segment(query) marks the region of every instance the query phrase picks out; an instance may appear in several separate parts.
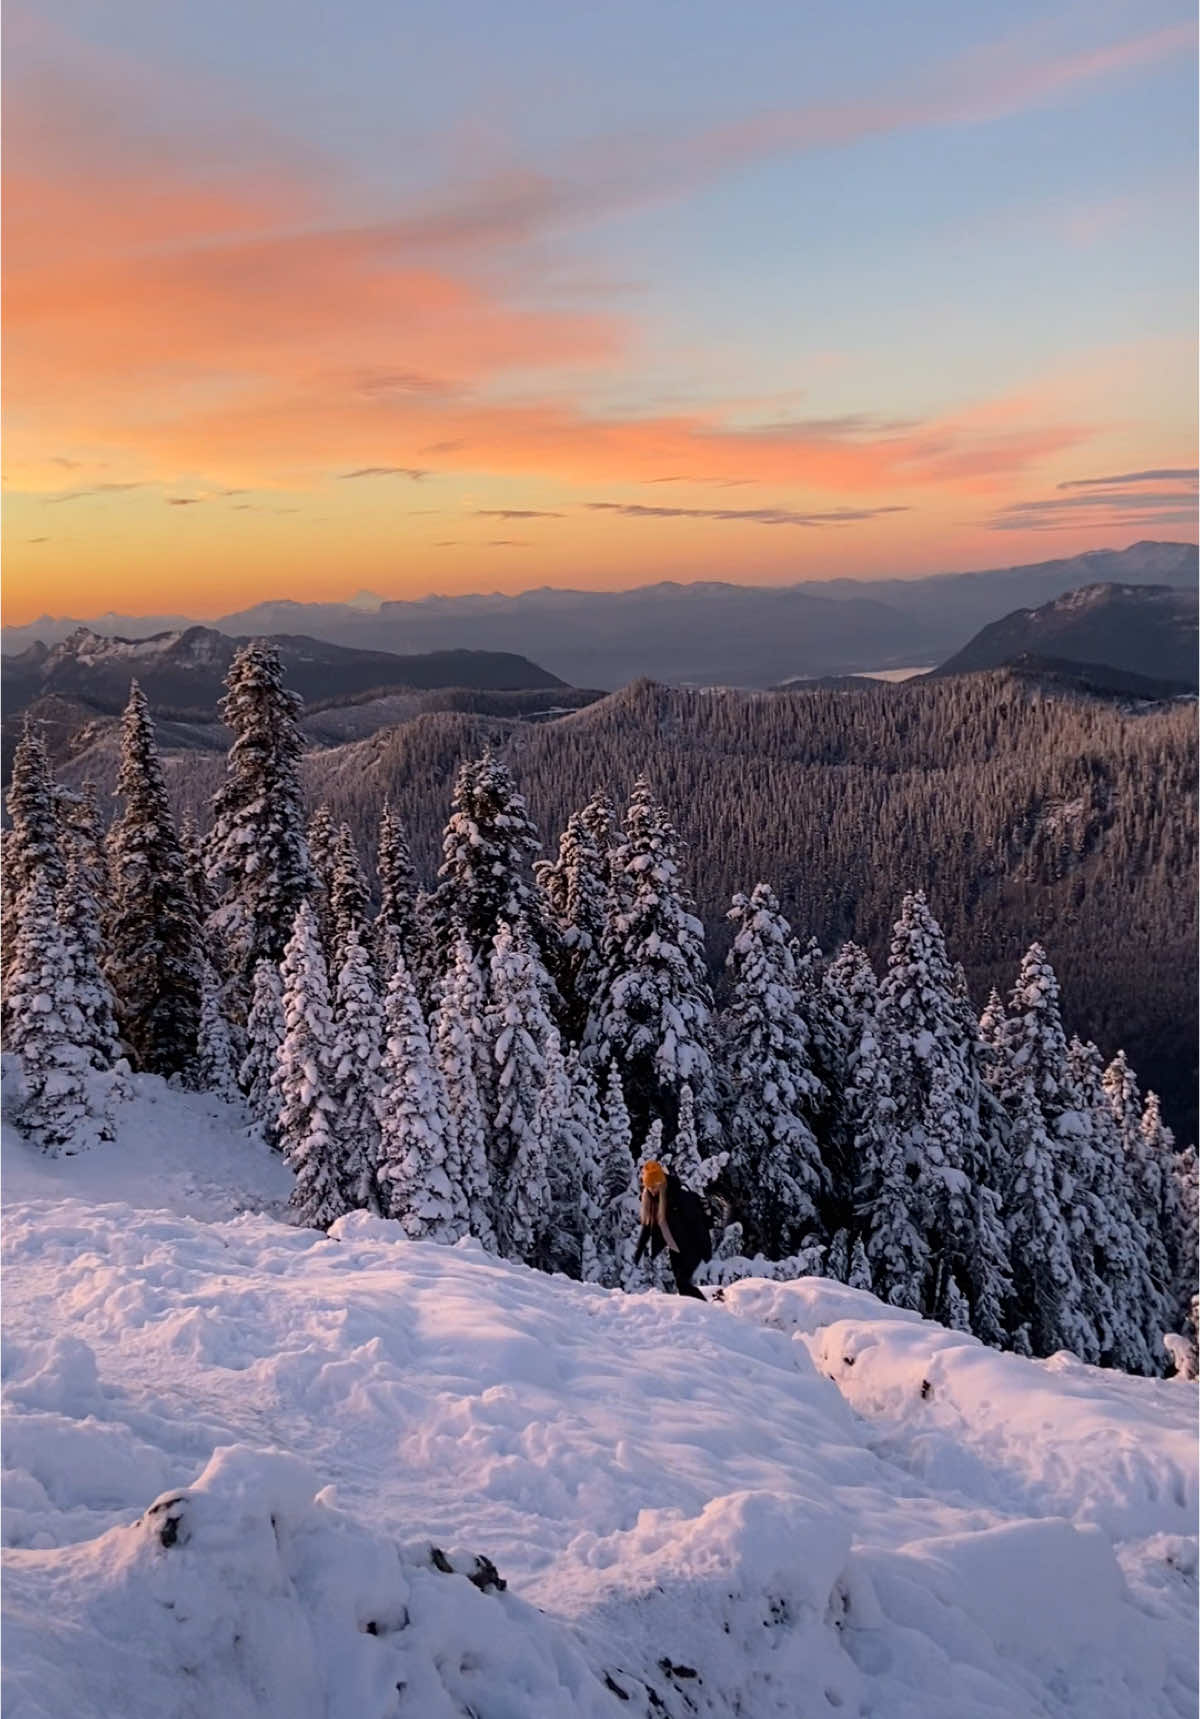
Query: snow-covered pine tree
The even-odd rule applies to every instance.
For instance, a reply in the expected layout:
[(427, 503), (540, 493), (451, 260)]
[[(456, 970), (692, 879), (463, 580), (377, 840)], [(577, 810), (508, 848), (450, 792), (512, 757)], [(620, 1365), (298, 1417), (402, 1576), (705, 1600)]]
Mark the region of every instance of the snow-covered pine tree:
[(57, 794), (43, 735), (27, 713), (14, 754), (7, 802), (11, 826), (3, 836), (4, 864), (3, 922), (0, 940), (6, 975), (10, 958), (15, 954), (19, 925), (18, 902), (35, 875), (44, 875), (52, 900), (56, 896), (66, 874)]
[(692, 1086), (701, 1141), (716, 1137), (715, 1084), (711, 1050), (713, 1005), (701, 924), (695, 915), (680, 876), (680, 841), (644, 777), (635, 784), (614, 869), (613, 910), (605, 927), (602, 978), (595, 1012), (588, 1024), (584, 1051), (595, 1068), (616, 1060), (636, 1132), (643, 1132), (656, 1117), (674, 1131), (681, 1087)]
[(268, 1143), (278, 1145), (278, 1125), (281, 1106), (279, 1052), (284, 1033), (282, 977), (279, 970), (270, 960), (262, 959), (255, 970), (251, 1004), (246, 1025), (246, 1052), (239, 1071), (239, 1081), (251, 1114)]
[(857, 1170), (856, 1219), (876, 1294), (889, 1303), (920, 1311), (929, 1267), (929, 1250), (925, 1237), (923, 1192), (909, 1166), (906, 1142), (897, 1125), (895, 1101), (892, 1092), (892, 1060), (877, 1007), (862, 1033), (846, 1104), (851, 1132), (852, 1160)]
[(431, 1048), (444, 1085), (469, 1232), (489, 1251), (496, 1251), (493, 1193), (487, 1136), (487, 1094), (491, 1088), (490, 1046), (485, 1019), (484, 987), (478, 964), (465, 937), (460, 935), (454, 945), (452, 966), (440, 988), (438, 1004), (431, 1021)]
[(16, 916), (17, 930), (8, 979), (6, 1048), (21, 1058), (25, 1093), (17, 1121), (23, 1132), (46, 1152), (78, 1151), (111, 1134), (110, 1087), (94, 1069), (83, 1041), (83, 1021), (76, 1003), (73, 963), (44, 867), (35, 866), (20, 896)]
[(379, 1102), (384, 1022), (373, 961), (358, 925), (350, 921), (342, 944), (343, 962), (336, 976), (333, 1006), (333, 1028), (331, 1089), (337, 1109), (342, 1150), (342, 1195), (349, 1209), (367, 1208), (374, 1201), (379, 1144)]
[(1172, 1330), (1178, 1333), (1189, 1333), (1195, 1339), (1193, 1312), (1198, 1291), (1197, 1277), (1200, 1252), (1200, 1183), (1196, 1148), (1189, 1146), (1174, 1155), (1170, 1165), (1166, 1229), (1167, 1254), (1171, 1274), (1170, 1295), (1174, 1311)]
[(202, 939), (183, 853), (173, 821), (147, 701), (134, 680), (122, 723), (122, 750), (117, 792), (124, 804), (109, 834), (108, 855), (112, 888), (104, 967), (115, 994), (121, 1036), (143, 1071), (166, 1076), (189, 1073), (195, 1057), (200, 1016)]
[(240, 1096), (235, 1075), (235, 1057), (232, 1036), (223, 1010), (223, 991), (220, 979), (211, 961), (202, 954), (200, 963), (201, 977), (200, 1011), (195, 1061), (189, 1075), (189, 1083), (198, 1090), (208, 1092), (228, 1102), (236, 1102)]
[(307, 825), (306, 840), (311, 876), (309, 898), (313, 907), (328, 968), (331, 960), (334, 942), (334, 924), (332, 895), (338, 827), (328, 802), (321, 802), (313, 813)]
[(981, 1123), (982, 1080), (975, 1045), (975, 1023), (965, 997), (961, 976), (950, 963), (943, 935), (922, 891), (906, 895), (891, 943), (886, 973), (879, 987), (878, 1024), (892, 1064), (892, 1099), (908, 1177), (916, 1183), (916, 1203), (909, 1202), (907, 1217), (922, 1230), (930, 1267), (921, 1291), (921, 1310), (935, 1317), (950, 1275), (969, 1290), (973, 1308), (996, 1300), (999, 1286), (989, 1280), (996, 1262), (992, 1249), (980, 1246), (979, 1222), (990, 1210), (978, 1200), (979, 1176), (988, 1156)]
[(387, 957), (385, 947), (404, 956), (411, 970), (413, 963), (412, 943), (418, 891), (418, 882), (404, 825), (389, 801), (384, 802), (378, 829), (376, 857), (379, 903), (375, 926), (375, 949), (377, 961), (387, 963), (380, 969), (390, 974), (392, 963)]
[(448, 1170), (450, 1124), (445, 1091), (431, 1051), (426, 1025), (409, 970), (399, 955), (388, 986), (385, 1002), (385, 1045), (383, 1053), (379, 1115), (380, 1131), (378, 1179), (382, 1204), (388, 1216), (398, 1220), (411, 1238), (453, 1242), (467, 1231), (467, 1211), (461, 1188), (452, 1184)]
[(825, 1262), (824, 1275), (829, 1278), (841, 1282), (847, 1282), (850, 1270), (851, 1244), (849, 1232), (844, 1228), (837, 1231), (830, 1242)]
[(574, 1043), (581, 1040), (600, 980), (601, 946), (609, 898), (608, 855), (597, 847), (592, 829), (603, 827), (602, 805), (593, 801), (588, 809), (572, 814), (560, 839), (557, 862), (539, 861), (533, 869), (545, 904), (545, 915), (557, 937), (560, 967), (556, 977), (563, 998), (564, 1028)]
[(1016, 1322), (1027, 1329), (1033, 1354), (1046, 1356), (1061, 1348), (1079, 1354), (1086, 1346), (1086, 1334), (1081, 1328), (1080, 1296), (1065, 1225), (1055, 1183), (1054, 1149), (1030, 1075), (1022, 1080), (1013, 1116), (1011, 1177), (1005, 1200), (1016, 1302)]
[(736, 929), (726, 965), (731, 994), (723, 1018), (724, 1063), (732, 1102), (725, 1129), (730, 1148), (728, 1178), (736, 1210), (751, 1250), (776, 1258), (793, 1253), (802, 1236), (822, 1226), (817, 1212), (828, 1179), (811, 1123), (826, 1094), (812, 1066), (809, 1028), (800, 1010), (790, 932), (772, 889), (760, 882), (749, 897), (737, 895), (727, 916)]
[(539, 1132), (546, 1143), (546, 1178), (549, 1191), (549, 1209), (543, 1237), (534, 1263), (542, 1269), (578, 1278), (581, 1270), (582, 1236), (580, 1225), (580, 1186), (588, 1156), (595, 1152), (579, 1129), (573, 1112), (574, 1092), (568, 1063), (557, 1030), (547, 1036), (544, 1053), (545, 1071), (540, 1094)]
[(553, 1141), (547, 1137), (548, 1117), (542, 1094), (547, 1078), (547, 1045), (559, 1037), (545, 1002), (550, 983), (523, 924), (501, 923), (494, 938), (490, 966), (490, 1002), (488, 1016), (495, 1071), (491, 1148), (496, 1230), (500, 1251), (507, 1257), (535, 1263), (550, 1222), (549, 1156)]
[(185, 811), (179, 821), (179, 838), (197, 916), (202, 927), (206, 926), (216, 907), (216, 899), (209, 884), (204, 855), (204, 845), (191, 811)]
[(343, 1148), (339, 1136), (339, 1120), (332, 1091), (332, 1024), (326, 970), (315, 917), (309, 903), (301, 902), (284, 954), (281, 972), (284, 1031), (278, 1055), (280, 1108), (277, 1127), (282, 1153), (296, 1180), (289, 1204), (299, 1224), (324, 1230), (347, 1210), (344, 1198)]
[(339, 827), (334, 840), (333, 872), (330, 884), (330, 905), (332, 920), (333, 971), (338, 972), (346, 961), (352, 937), (367, 948), (371, 942), (370, 889), (349, 825), (343, 822)]
[(630, 1120), (617, 1067), (610, 1062), (600, 1105), (597, 1148), (600, 1225), (597, 1243), (599, 1281), (611, 1288), (624, 1287), (631, 1274), (633, 1253), (640, 1228), (640, 1194), (635, 1174)]
[(1073, 1078), (1089, 1128), (1090, 1209), (1093, 1231), (1093, 1275), (1103, 1298), (1094, 1316), (1101, 1335), (1101, 1363), (1142, 1375), (1157, 1369), (1158, 1355), (1149, 1347), (1143, 1325), (1143, 1308), (1154, 1292), (1148, 1278), (1147, 1241), (1134, 1208), (1130, 1175), (1117, 1125), (1103, 1082), (1103, 1062), (1095, 1045), (1073, 1039), (1068, 1049)]
[(862, 1237), (855, 1238), (851, 1254), (849, 1271), (847, 1281), (849, 1287), (871, 1292), (873, 1288), (872, 1274)]
[(601, 1143), (603, 1128), (599, 1095), (590, 1069), (575, 1047), (566, 1053), (566, 1069), (570, 1090), (570, 1099), (566, 1122), (569, 1157), (575, 1167), (576, 1185), (573, 1229), (578, 1238), (578, 1275), (583, 1282), (601, 1282), (603, 1234)]
[(233, 1002), (239, 1019), (245, 1016), (258, 960), (280, 961), (293, 932), (297, 910), (312, 886), (298, 768), (304, 742), (298, 724), (300, 699), (285, 688), (277, 650), (266, 641), (254, 641), (237, 650), (228, 674), (220, 713), (234, 736), (228, 757), (226, 781), (213, 799), (214, 819), (207, 846), (208, 878), (219, 903), (211, 925), (216, 942), (230, 963)]
[(463, 761), (456, 778), (451, 812), (443, 837), (443, 857), (431, 906), (441, 965), (444, 970), (460, 930), (482, 966), (490, 960), (492, 945), (501, 924), (526, 924), (541, 949), (544, 929), (539, 901), (530, 879), (530, 867), (541, 843), (508, 768), (488, 750), (478, 759)]
[[(92, 890), (93, 868), (87, 865), (82, 845), (69, 844), (66, 874), (58, 895), (58, 917), (72, 973), (72, 995), (79, 1016), (80, 1046), (85, 1050), (91, 1068), (111, 1071), (121, 1058), (114, 994), (101, 966), (102, 938), (99, 904)], [(123, 1062), (114, 1096), (124, 1096), (128, 1090)]]
[(1143, 1132), (1143, 1105), (1135, 1076), (1122, 1049), (1104, 1071), (1103, 1084), (1112, 1111), (1128, 1180), (1130, 1203), (1144, 1242), (1142, 1296), (1140, 1309), (1141, 1327), (1154, 1372), (1161, 1372), (1165, 1361), (1161, 1340), (1171, 1321), (1170, 1285), (1171, 1273), (1162, 1226), (1161, 1166), (1146, 1154)]

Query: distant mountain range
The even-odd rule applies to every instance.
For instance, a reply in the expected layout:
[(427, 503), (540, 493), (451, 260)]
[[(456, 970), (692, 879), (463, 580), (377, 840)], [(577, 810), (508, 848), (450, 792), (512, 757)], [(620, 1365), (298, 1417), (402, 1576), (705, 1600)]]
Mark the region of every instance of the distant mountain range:
[[(230, 635), (297, 635), (377, 653), (482, 650), (533, 658), (573, 685), (616, 688), (642, 676), (673, 684), (768, 687), (798, 676), (838, 675), (902, 665), (937, 663), (959, 651), (984, 626), (1020, 607), (1037, 607), (1071, 590), (1098, 582), (1196, 588), (1198, 551), (1195, 544), (1143, 542), (1121, 551), (1108, 550), (1027, 566), (909, 580), (837, 580), (768, 588), (728, 583), (658, 584), (619, 593), (546, 588), (511, 596), (497, 594), (382, 602), (365, 593), (346, 603), (268, 602), (222, 618), (205, 630)], [(78, 623), (44, 619), (6, 631), (2, 646), (9, 653), (62, 640)], [(137, 638), (164, 629), (165, 619), (107, 616), (90, 623), (92, 632)], [(186, 631), (187, 624), (175, 620), (169, 630)]]
[(1146, 691), (1179, 692), (1197, 689), (1198, 599), (1196, 588), (1105, 583), (1085, 586), (1035, 608), (1019, 609), (983, 628), (966, 646), (943, 663), (935, 673), (945, 675), (1002, 667), (1018, 667), (1027, 672), (1041, 664), (1058, 675), (1073, 666), (1112, 670), (1130, 677), (1130, 690), (1139, 682)]
[[(194, 626), (137, 640), (103, 636), (83, 627), (50, 649), (40, 642), (0, 662), (0, 679), (6, 714), (13, 714), (40, 697), (81, 698), (100, 712), (121, 710), (136, 677), (152, 708), (159, 714), (213, 718), (234, 653), (245, 640), (210, 627)], [(455, 687), (502, 691), (561, 688), (564, 682), (523, 657), (509, 653), (466, 650), (443, 651), (405, 657), (382, 651), (356, 649), (305, 636), (275, 634), (271, 638), (280, 655), (287, 684), (310, 704), (359, 698), (368, 692)]]

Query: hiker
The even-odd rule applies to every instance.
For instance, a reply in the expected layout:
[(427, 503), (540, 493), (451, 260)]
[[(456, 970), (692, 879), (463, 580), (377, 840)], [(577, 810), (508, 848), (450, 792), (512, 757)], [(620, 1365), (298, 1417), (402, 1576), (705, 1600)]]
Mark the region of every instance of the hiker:
[(659, 1162), (651, 1160), (642, 1169), (642, 1226), (634, 1257), (636, 1265), (649, 1243), (652, 1258), (658, 1256), (665, 1244), (667, 1248), (678, 1294), (704, 1301), (706, 1296), (690, 1281), (699, 1264), (711, 1258), (711, 1241), (704, 1203), (698, 1194), (685, 1186)]

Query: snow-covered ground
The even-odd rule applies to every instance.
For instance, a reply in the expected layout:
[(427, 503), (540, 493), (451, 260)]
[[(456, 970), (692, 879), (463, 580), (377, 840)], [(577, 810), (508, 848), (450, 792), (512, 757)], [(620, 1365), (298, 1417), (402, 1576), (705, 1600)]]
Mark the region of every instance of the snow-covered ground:
[(450, 1248), (402, 1240), (398, 1226), (356, 1213), (324, 1237), (279, 1221), (289, 1182), (277, 1159), (240, 1133), (237, 1111), (140, 1079), (114, 1144), (49, 1162), (5, 1131), (4, 1646), (6, 1719), (159, 1719), (252, 1715), (259, 1719), (567, 1719), (605, 1715), (916, 1719), (1187, 1719), (1196, 1713), (1196, 1386), (1107, 1375), (1062, 1356), (1041, 1363), (1003, 1355), (834, 1283), (745, 1281), (711, 1306), (656, 1294), (625, 1296), (495, 1261), (469, 1242)]

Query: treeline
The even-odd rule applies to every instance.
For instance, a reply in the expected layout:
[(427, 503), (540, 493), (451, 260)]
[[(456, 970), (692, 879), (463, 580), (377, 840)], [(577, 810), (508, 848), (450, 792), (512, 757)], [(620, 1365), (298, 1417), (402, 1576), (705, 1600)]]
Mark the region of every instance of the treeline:
[(397, 807), (383, 806), (371, 886), (351, 826), (322, 805), (305, 825), (298, 706), (269, 647), (245, 646), (232, 664), (222, 714), (234, 738), (206, 834), (174, 824), (146, 703), (135, 686), (124, 719), (118, 817), (101, 841), (95, 796), (63, 792), (32, 727), (17, 750), (4, 855), (7, 1044), (22, 1060), (21, 1126), (50, 1151), (107, 1131), (128, 1063), (245, 1102), (293, 1170), (296, 1220), (321, 1227), (361, 1205), (398, 1219), (411, 1236), (451, 1240), (470, 1234), (510, 1258), (615, 1286), (635, 1285), (636, 1162), (662, 1156), (726, 1215), (720, 1252), (786, 1261), (777, 1271), (823, 1270), (1002, 1346), (1042, 1355), (1064, 1347), (1088, 1360), (1146, 1373), (1164, 1370), (1163, 1336), (1194, 1322), (1196, 1153), (1177, 1152), (1153, 1092), (1144, 1101), (1122, 1052), (1105, 1067), (1095, 1045), (1065, 1036), (1055, 974), (1040, 944), (1027, 950), (1007, 1003), (993, 992), (979, 1021), (923, 891), (906, 895), (879, 975), (861, 946), (847, 942), (830, 958), (795, 936), (768, 884), (733, 896), (718, 1008), (703, 931), (681, 870), (681, 843), (658, 796), (639, 778), (622, 819), (601, 791), (568, 818), (555, 860), (537, 861), (539, 835), (506, 764), (490, 751), (457, 767), (436, 881), (422, 889)]

